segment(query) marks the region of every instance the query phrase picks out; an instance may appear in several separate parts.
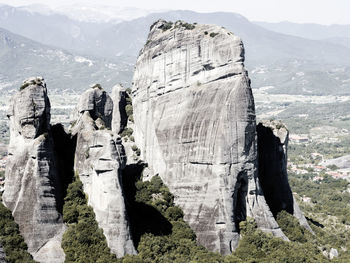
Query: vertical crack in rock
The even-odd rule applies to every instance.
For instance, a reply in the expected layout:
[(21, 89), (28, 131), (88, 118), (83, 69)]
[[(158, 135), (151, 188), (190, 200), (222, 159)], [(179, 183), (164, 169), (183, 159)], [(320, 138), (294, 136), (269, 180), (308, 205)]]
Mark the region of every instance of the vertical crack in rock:
[(95, 85), (84, 93), (80, 99), (74, 114), (76, 120), (70, 129), (73, 136), (76, 136), (76, 145), (74, 166), (75, 170), (79, 175), (84, 187), (84, 191), (88, 196), (88, 204), (91, 205), (96, 215), (96, 219), (99, 225), (103, 230), (112, 253), (116, 254), (119, 258), (127, 254), (134, 254), (136, 253), (131, 236), (125, 205), (121, 182), (121, 169), (125, 167), (126, 159), (125, 152), (119, 135), (115, 132), (111, 131), (112, 121), (112, 114), (120, 114), (117, 107), (113, 113), (113, 102), (109, 95), (99, 86)]
[[(238, 223), (248, 215), (255, 218), (259, 227), (276, 235), (287, 239), (278, 226), (266, 203), (257, 178), (256, 128), (254, 102), (247, 72), (244, 67), (244, 49), (241, 39), (223, 28), (212, 25), (195, 25), (189, 28), (178, 22), (166, 29), (164, 20), (158, 20), (151, 28), (146, 45), (140, 52), (136, 65), (133, 81), (133, 98), (135, 127), (134, 132), (136, 144), (141, 147), (141, 158), (145, 160), (154, 174), (158, 173), (175, 196), (175, 201), (184, 211), (185, 219), (196, 233), (200, 243), (212, 251), (228, 254), (236, 247), (239, 239)], [(215, 34), (205, 34), (206, 31)]]
[(311, 232), (313, 232), (294, 198), (288, 181), (287, 168), (287, 158), (288, 140), (289, 132), (283, 123), (279, 121), (264, 121), (257, 125), (259, 168), (259, 179), (267, 202), (275, 218), (280, 211), (285, 210), (289, 213), (292, 214), (299, 220), (300, 224)]
[(65, 229), (60, 211), (62, 210), (62, 194), (61, 183), (57, 169), (56, 159), (50, 126), (50, 104), (47, 94), (46, 84), (41, 77), (28, 79), (24, 82), (19, 92), (15, 94), (11, 101), (7, 115), (10, 121), (10, 134), (9, 155), (7, 161), (5, 176), (5, 190), (3, 196), (3, 202), (11, 211), (28, 246), (28, 251), (33, 255), (34, 259), (40, 262), (64, 262), (64, 253), (61, 247), (61, 238)]

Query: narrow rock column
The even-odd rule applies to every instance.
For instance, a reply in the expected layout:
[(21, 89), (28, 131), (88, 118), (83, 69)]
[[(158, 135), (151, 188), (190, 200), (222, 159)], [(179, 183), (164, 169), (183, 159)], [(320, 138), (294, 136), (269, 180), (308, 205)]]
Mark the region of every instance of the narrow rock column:
[(94, 86), (85, 92), (80, 99), (76, 111), (77, 119), (72, 127), (70, 127), (72, 134), (77, 136), (74, 169), (79, 175), (84, 187), (84, 191), (88, 196), (88, 204), (91, 205), (95, 213), (98, 224), (102, 229), (107, 240), (108, 245), (113, 253), (118, 257), (122, 257), (127, 254), (136, 254), (136, 250), (133, 244), (126, 212), (125, 204), (121, 182), (121, 169), (125, 167), (126, 159), (124, 149), (122, 145), (120, 136), (111, 130), (112, 120), (112, 114), (119, 114), (119, 111), (113, 111), (113, 102), (109, 95), (99, 86)]
[(65, 228), (61, 217), (62, 200), (60, 179), (56, 169), (54, 148), (50, 128), (50, 104), (47, 94), (46, 84), (42, 78), (32, 78), (25, 81), (19, 91), (13, 97), (7, 114), (10, 121), (10, 141), (5, 176), (5, 188), (3, 196), (3, 202), (11, 211), (28, 246), (28, 251), (33, 255), (34, 259), (40, 262), (64, 262), (65, 255), (61, 247), (61, 238)]
[(112, 88), (112, 92), (111, 97), (113, 101), (113, 108), (112, 127), (112, 131), (118, 134), (126, 127), (127, 123), (127, 118), (125, 110), (126, 102), (126, 89), (119, 84), (117, 84)]

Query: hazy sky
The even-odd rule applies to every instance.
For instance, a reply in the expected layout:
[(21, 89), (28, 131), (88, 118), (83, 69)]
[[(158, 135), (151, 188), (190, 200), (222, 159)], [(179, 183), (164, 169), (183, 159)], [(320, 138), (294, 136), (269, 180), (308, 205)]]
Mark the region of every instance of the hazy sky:
[(186, 9), (201, 12), (226, 11), (239, 13), (251, 20), (258, 21), (269, 21), (273, 22), (284, 21), (289, 21), (302, 23), (337, 24), (350, 24), (350, 0), (173, 0), (169, 1), (163, 0), (0, 0), (0, 3), (12, 5), (26, 5), (34, 3), (42, 3), (54, 7), (58, 5), (69, 5), (73, 3), (78, 3), (83, 5), (89, 2), (91, 6), (94, 3), (126, 7), (135, 7), (145, 9)]

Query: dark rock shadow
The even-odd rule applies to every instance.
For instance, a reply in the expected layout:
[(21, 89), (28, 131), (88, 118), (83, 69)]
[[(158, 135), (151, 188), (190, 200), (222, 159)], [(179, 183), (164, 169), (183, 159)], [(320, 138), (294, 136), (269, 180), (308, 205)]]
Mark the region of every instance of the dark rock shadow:
[(74, 158), (76, 146), (76, 136), (72, 137), (69, 133), (66, 133), (62, 124), (56, 124), (51, 127), (51, 131), (54, 144), (54, 150), (56, 154), (56, 164), (58, 172), (58, 175), (60, 179), (61, 187), (62, 191), (61, 200), (58, 199), (58, 212), (62, 213), (64, 201), (63, 199), (66, 195), (67, 190), (68, 186), (72, 181), (74, 176)]
[(128, 95), (126, 91), (125, 90), (122, 94), (122, 95), (119, 102), (120, 121), (120, 134), (127, 126), (128, 117), (126, 111), (126, 109), (125, 108), (127, 104), (126, 100), (129, 99), (130, 101), (130, 96)]
[(324, 228), (324, 225), (320, 223), (319, 222), (312, 219), (313, 218), (304, 217), (306, 218), (308, 222), (310, 222), (314, 225), (321, 228)]
[(147, 164), (139, 162), (141, 163), (128, 165), (122, 170), (122, 183), (127, 213), (129, 219), (131, 231), (135, 247), (137, 247), (140, 241), (141, 236), (146, 233), (150, 233), (159, 236), (164, 235), (168, 235), (172, 233), (172, 225), (158, 210), (151, 206), (144, 203), (137, 202), (135, 201), (136, 189), (135, 183), (141, 176), (143, 170)]
[(235, 203), (234, 204), (234, 220), (236, 229), (239, 233), (239, 223), (242, 221), (246, 220), (246, 199), (248, 188), (248, 179), (245, 173), (244, 172), (240, 172), (237, 176), (237, 182), (235, 186), (235, 189), (233, 199)]
[(267, 203), (275, 218), (280, 211), (284, 210), (291, 214), (294, 212), (293, 203), (294, 203), (291, 189), (289, 185), (287, 173), (287, 157), (284, 152), (283, 145), (278, 137), (275, 136), (271, 128), (265, 127), (260, 122), (257, 126), (258, 166), (258, 177)]

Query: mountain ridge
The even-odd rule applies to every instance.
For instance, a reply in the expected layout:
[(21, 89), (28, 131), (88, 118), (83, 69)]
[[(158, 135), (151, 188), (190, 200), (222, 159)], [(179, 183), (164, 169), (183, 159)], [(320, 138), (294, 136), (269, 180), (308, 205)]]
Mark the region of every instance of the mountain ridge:
[[(0, 56), (0, 63), (2, 70), (0, 74), (0, 78), (1, 92), (12, 91), (20, 86), (20, 79), (24, 76), (38, 76), (43, 75), (51, 84), (53, 88), (51, 92), (60, 93), (65, 90), (72, 93), (81, 91), (82, 86), (91, 84), (97, 80), (107, 87), (111, 88), (118, 81), (125, 84), (131, 78), (130, 73), (123, 74), (123, 67), (129, 69), (129, 65), (125, 63), (116, 64), (106, 60), (97, 59), (93, 57), (84, 57), (79, 55), (75, 55), (68, 51), (45, 45), (19, 35), (13, 33), (5, 29), (0, 28), (0, 45), (1, 49)], [(116, 69), (119, 73), (115, 73)]]

